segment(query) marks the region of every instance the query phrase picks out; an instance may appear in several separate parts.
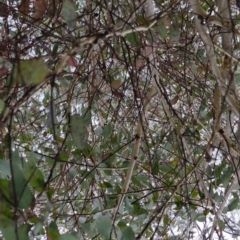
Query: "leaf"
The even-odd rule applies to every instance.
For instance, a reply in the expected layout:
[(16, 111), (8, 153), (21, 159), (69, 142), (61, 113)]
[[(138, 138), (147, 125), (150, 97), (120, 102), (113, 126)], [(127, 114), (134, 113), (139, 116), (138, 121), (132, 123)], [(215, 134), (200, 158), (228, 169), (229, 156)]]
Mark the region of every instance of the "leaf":
[(15, 226), (13, 222), (12, 222), (7, 219), (1, 219), (0, 224), (0, 229), (3, 235), (5, 240), (28, 240), (29, 238), (28, 233), (30, 229), (30, 225), (25, 224), (18, 226), (18, 231), (15, 230)]
[(133, 231), (131, 227), (127, 227), (123, 229), (122, 232), (121, 240), (134, 240), (136, 239)]
[(88, 127), (91, 122), (91, 111), (89, 110), (83, 110), (83, 120), (84, 126)]
[(142, 15), (138, 14), (140, 15), (136, 15), (136, 19), (138, 23), (139, 22), (141, 25), (147, 25), (149, 23), (148, 19), (144, 18), (145, 17), (141, 14)]
[(36, 191), (41, 192), (44, 190), (44, 184), (45, 186), (43, 174), (42, 173), (38, 168), (36, 165), (36, 163), (33, 159), (33, 155), (32, 154), (30, 160), (29, 158), (27, 163), (26, 161), (26, 164), (24, 168), (25, 175), (29, 182), (29, 183)]
[(9, 162), (4, 160), (0, 160), (0, 169), (1, 169), (0, 173), (0, 177), (3, 178), (9, 177), (11, 175), (10, 166)]
[(164, 26), (169, 27), (171, 25), (169, 17), (166, 15), (161, 19)]
[(179, 29), (178, 29), (174, 27), (172, 27), (171, 29), (170, 27), (170, 31), (169, 35), (172, 42), (178, 42), (180, 37), (180, 33)]
[(159, 171), (159, 164), (158, 160), (155, 159), (152, 166), (152, 174), (157, 175), (158, 175)]
[(236, 85), (239, 86), (240, 84), (240, 74), (236, 76), (238, 77), (235, 78)]
[(232, 169), (230, 168), (228, 169), (223, 172), (223, 175), (220, 179), (220, 180), (224, 187), (226, 187), (229, 183), (232, 176)]
[(68, 66), (77, 67), (78, 63), (75, 57), (73, 56), (69, 56), (67, 62), (67, 64)]
[(54, 240), (58, 238), (60, 236), (58, 228), (56, 224), (56, 222), (52, 221), (47, 228), (47, 236), (49, 240)]
[(69, 0), (65, 0), (63, 3), (62, 10), (63, 19), (65, 20), (69, 27), (74, 28), (76, 24), (76, 17), (77, 19), (76, 11), (76, 7), (73, 2)]
[(0, 112), (1, 114), (4, 109), (5, 107), (5, 102), (4, 101), (0, 99)]
[(149, 57), (149, 56), (153, 51), (153, 50), (152, 46), (145, 46), (143, 50), (142, 51), (142, 55), (145, 57)]
[(58, 48), (58, 44), (56, 42), (53, 47), (52, 52), (53, 55), (57, 54)]
[(200, 105), (199, 110), (200, 113), (203, 113), (206, 108), (206, 99), (203, 99)]
[(0, 77), (4, 76), (7, 72), (8, 74), (9, 69), (5, 66), (2, 66), (0, 69)]
[(201, 213), (198, 214), (196, 220), (197, 218), (197, 221), (201, 222), (205, 222), (206, 220), (206, 215)]
[(33, 18), (38, 19), (40, 19), (44, 14), (47, 8), (47, 4), (45, 0), (35, 0), (34, 3), (35, 13), (34, 11)]
[(95, 130), (94, 128), (94, 131), (97, 136), (100, 136), (101, 135), (103, 131), (102, 127), (98, 126)]
[(18, 7), (19, 12), (20, 12), (25, 15), (28, 15), (29, 11), (29, 7), (30, 1), (28, 0), (21, 0), (21, 1)]
[(158, 21), (157, 29), (159, 33), (162, 38), (166, 38), (167, 34), (167, 30), (165, 25), (163, 23), (161, 19), (160, 21)]
[(9, 219), (12, 217), (12, 204), (13, 206), (12, 197), (12, 193), (10, 183), (8, 180), (4, 179), (0, 179), (0, 214), (0, 224), (3, 217), (4, 219), (5, 217)]
[(112, 94), (116, 97), (120, 99), (122, 99), (124, 96), (125, 95), (121, 92), (117, 90), (113, 90), (115, 91), (112, 91)]
[(141, 69), (144, 65), (144, 61), (142, 60), (136, 60), (135, 65), (135, 67), (137, 70)]
[(87, 142), (88, 134), (87, 128), (84, 123), (84, 119), (78, 114), (75, 114), (71, 116), (71, 132), (74, 144), (75, 144), (75, 146), (81, 150), (84, 149), (85, 146)]
[(130, 213), (132, 213), (134, 209), (134, 207), (129, 200), (130, 199), (126, 196), (124, 199), (125, 206), (126, 210)]
[(0, 2), (0, 17), (5, 17), (3, 18), (8, 17), (9, 14), (11, 9), (10, 8), (9, 6), (2, 2)]
[(240, 198), (236, 197), (229, 203), (228, 208), (229, 211), (234, 211), (232, 210), (236, 209), (239, 204), (239, 199)]
[(166, 227), (169, 223), (169, 217), (166, 213), (163, 218), (164, 227), (165, 225)]
[(218, 221), (218, 225), (221, 230), (224, 230), (225, 226), (225, 224), (223, 220), (219, 219)]
[(105, 215), (106, 216), (102, 216), (97, 220), (96, 227), (96, 228), (98, 232), (102, 237), (106, 239), (110, 239), (110, 234), (112, 226), (111, 220), (110, 220), (109, 216)]
[(127, 34), (125, 37), (127, 41), (129, 41), (132, 46), (137, 46), (139, 42), (138, 34), (134, 32), (130, 32), (132, 33)]
[(28, 60), (25, 60), (21, 62), (16, 66), (15, 67), (13, 71), (13, 78), (16, 83), (20, 83), (25, 84), (28, 86), (32, 84), (38, 84), (42, 82), (44, 80), (48, 73), (48, 69), (47, 66), (42, 60), (38, 59), (32, 59)]
[[(17, 199), (18, 203), (18, 207), (23, 209), (28, 208), (32, 201), (32, 195), (30, 190), (27, 184), (28, 183), (25, 178), (22, 172), (18, 166), (14, 161), (12, 164), (12, 168), (13, 176), (12, 175), (13, 186), (12, 184), (13, 193)], [(14, 191), (15, 189), (15, 193)]]
[(179, 98), (177, 94), (175, 97), (170, 100), (170, 104), (173, 105), (175, 105), (178, 101)]
[(111, 83), (111, 87), (115, 89), (118, 89), (122, 84), (121, 80), (113, 80)]
[(165, 164), (161, 164), (160, 166), (159, 164), (159, 170), (160, 170), (165, 173), (168, 173), (172, 171), (172, 169), (169, 165)]
[(111, 133), (111, 128), (112, 130), (111, 125), (111, 123), (108, 123), (103, 129), (103, 133), (101, 134), (105, 137), (108, 137)]

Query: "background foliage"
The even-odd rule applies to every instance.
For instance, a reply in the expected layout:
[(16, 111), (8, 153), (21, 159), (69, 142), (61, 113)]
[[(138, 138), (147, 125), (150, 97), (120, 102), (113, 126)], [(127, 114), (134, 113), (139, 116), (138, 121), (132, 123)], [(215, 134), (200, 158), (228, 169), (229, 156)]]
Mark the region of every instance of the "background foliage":
[(227, 239), (240, 237), (239, 218), (239, 168), (240, 142), (239, 115), (240, 111), (239, 96), (240, 77), (239, 72), (239, 1), (156, 0), (136, 1), (125, 0), (113, 1), (98, 0), (84, 1), (60, 0), (3, 0), (0, 4), (0, 140), (0, 223), (1, 239), (11, 240), (44, 239), (54, 240), (97, 239)]

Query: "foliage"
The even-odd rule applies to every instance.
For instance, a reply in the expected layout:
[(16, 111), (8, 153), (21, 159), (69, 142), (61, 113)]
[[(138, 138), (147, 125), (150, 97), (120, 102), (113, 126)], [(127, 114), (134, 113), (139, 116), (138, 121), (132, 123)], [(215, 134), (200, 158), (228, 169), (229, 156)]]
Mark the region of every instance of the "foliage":
[(0, 231), (5, 240), (56, 239), (116, 239), (120, 240), (147, 239), (195, 239), (199, 236), (209, 239), (240, 236), (239, 221), (239, 155), (240, 151), (239, 98), (239, 73), (238, 60), (239, 50), (239, 3), (226, 1), (163, 1), (159, 0), (133, 1), (128, 0), (110, 1), (34, 0), (33, 4), (27, 0), (4, 0), (0, 4), (0, 108)]

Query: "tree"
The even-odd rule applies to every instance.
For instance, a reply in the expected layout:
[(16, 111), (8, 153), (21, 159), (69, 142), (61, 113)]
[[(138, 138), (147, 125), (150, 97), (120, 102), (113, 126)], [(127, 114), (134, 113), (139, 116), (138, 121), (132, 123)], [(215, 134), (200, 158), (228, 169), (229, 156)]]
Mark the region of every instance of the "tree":
[(236, 239), (240, 234), (239, 223), (239, 177), (240, 133), (239, 122), (240, 104), (238, 95), (240, 82), (238, 61), (239, 47), (239, 2), (202, 0), (174, 1), (151, 0), (131, 1), (122, 0), (109, 2), (104, 0), (80, 1), (65, 0), (61, 1), (34, 0), (33, 4), (28, 0), (11, 0), (0, 3), (0, 16), (2, 20), (0, 47), (0, 125), (1, 129), (0, 174), (0, 229), (3, 239), (9, 240), (46, 239), (129, 239), (195, 239), (199, 236), (204, 239), (223, 238), (229, 235)]

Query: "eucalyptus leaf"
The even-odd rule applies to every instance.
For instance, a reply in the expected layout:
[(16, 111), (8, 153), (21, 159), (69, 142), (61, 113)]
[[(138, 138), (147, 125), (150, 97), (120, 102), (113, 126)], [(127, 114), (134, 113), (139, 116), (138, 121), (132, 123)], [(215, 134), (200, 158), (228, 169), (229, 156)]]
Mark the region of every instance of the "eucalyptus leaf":
[(0, 99), (0, 112), (1, 114), (4, 109), (5, 107), (5, 102), (4, 101)]
[(13, 79), (15, 83), (19, 83), (27, 85), (27, 86), (33, 84), (38, 84), (42, 82), (44, 80), (48, 73), (49, 72), (47, 66), (44, 61), (43, 61), (39, 59), (30, 59), (28, 60), (24, 60), (19, 63), (20, 64), (15, 65), (13, 72)]
[(74, 28), (76, 25), (76, 20), (77, 16), (76, 11), (76, 7), (74, 3), (72, 1), (68, 0), (64, 0), (63, 2), (62, 11), (63, 18), (69, 26), (69, 27)]
[(228, 208), (229, 211), (232, 211), (238, 207), (239, 203), (239, 198), (237, 197), (235, 198), (229, 203)]
[(75, 114), (71, 116), (71, 132), (73, 140), (75, 146), (81, 150), (84, 149), (85, 146), (87, 142), (88, 135), (88, 131), (84, 121), (83, 116), (82, 118), (79, 114)]
[(60, 235), (56, 222), (52, 221), (48, 226), (47, 229), (48, 237), (51, 239), (57, 239)]
[(7, 225), (6, 227), (6, 222), (1, 222), (0, 225), (0, 229), (3, 235), (5, 240), (28, 240), (29, 238), (29, 237), (28, 233), (31, 227), (30, 225), (24, 224), (17, 227), (17, 229), (16, 231), (15, 224)]
[(132, 32), (128, 34), (125, 36), (125, 38), (128, 42), (129, 41), (132, 46), (137, 46), (139, 44), (139, 40), (138, 33)]
[(110, 220), (109, 216), (105, 215), (106, 216), (101, 216), (97, 221), (96, 226), (98, 233), (105, 239), (110, 239), (110, 234), (112, 226), (111, 220)]
[(24, 209), (24, 208), (28, 208), (32, 201), (32, 195), (27, 181), (24, 176), (22, 171), (20, 169), (17, 164), (13, 162), (12, 165), (12, 174), (13, 172), (12, 179), (12, 185), (13, 193), (18, 202), (18, 207)]
[(137, 239), (135, 237), (135, 235), (131, 227), (125, 227), (127, 228), (123, 228), (122, 231), (122, 235), (121, 240), (133, 240)]
[(36, 191), (41, 192), (44, 190), (44, 184), (45, 186), (43, 174), (42, 173), (38, 167), (37, 168), (36, 162), (33, 158), (33, 155), (31, 155), (32, 159), (30, 157), (28, 160), (25, 165), (24, 170), (25, 175), (29, 182), (30, 186), (34, 188)]
[(157, 29), (159, 33), (162, 38), (166, 38), (167, 34), (167, 30), (165, 25), (163, 24), (162, 20), (159, 20), (157, 25)]

